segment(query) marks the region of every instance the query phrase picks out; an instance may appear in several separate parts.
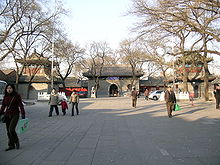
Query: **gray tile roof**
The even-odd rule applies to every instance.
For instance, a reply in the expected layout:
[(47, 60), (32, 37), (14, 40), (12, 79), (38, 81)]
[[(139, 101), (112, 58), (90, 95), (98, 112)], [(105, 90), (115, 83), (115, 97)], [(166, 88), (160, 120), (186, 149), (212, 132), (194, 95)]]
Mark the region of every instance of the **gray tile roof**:
[[(123, 66), (107, 66), (103, 67), (101, 74), (101, 77), (130, 77), (134, 74), (132, 74), (132, 70), (131, 67), (122, 65)], [(139, 71), (136, 71), (135, 76), (139, 77), (143, 76), (143, 72)], [(92, 77), (92, 74), (88, 72), (86, 72), (82, 74), (86, 77)], [(96, 76), (100, 76), (97, 72)]]
[(162, 77), (148, 77), (148, 80), (140, 80), (140, 86), (164, 86), (165, 82), (166, 83), (164, 78)]
[(212, 81), (212, 84), (219, 84), (220, 86), (220, 77), (217, 77), (216, 79)]
[[(16, 79), (16, 71), (14, 70), (0, 70), (0, 80), (3, 80), (9, 83), (15, 83)], [(32, 81), (34, 83), (45, 83), (45, 82), (47, 83), (51, 81), (50, 78), (45, 77), (47, 76), (40, 76), (36, 75)], [(25, 75), (22, 75), (20, 78), (19, 82), (22, 83), (26, 82), (25, 83), (29, 82), (30, 77)], [(61, 82), (60, 78), (54, 77), (54, 83), (61, 83)]]

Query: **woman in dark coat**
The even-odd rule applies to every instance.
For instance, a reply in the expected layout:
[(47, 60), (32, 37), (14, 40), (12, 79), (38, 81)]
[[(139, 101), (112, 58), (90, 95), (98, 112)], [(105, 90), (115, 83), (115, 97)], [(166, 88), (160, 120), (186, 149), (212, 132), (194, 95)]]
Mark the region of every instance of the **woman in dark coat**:
[(19, 149), (20, 146), (19, 141), (17, 134), (15, 130), (19, 119), (20, 113), (21, 111), (22, 119), (25, 119), (25, 112), (21, 97), (16, 91), (14, 85), (10, 84), (8, 84), (5, 89), (5, 95), (3, 99), (2, 106), (0, 110), (0, 115), (4, 114), (5, 116), (5, 120), (8, 138), (8, 148), (4, 151), (8, 151), (17, 148), (15, 149)]

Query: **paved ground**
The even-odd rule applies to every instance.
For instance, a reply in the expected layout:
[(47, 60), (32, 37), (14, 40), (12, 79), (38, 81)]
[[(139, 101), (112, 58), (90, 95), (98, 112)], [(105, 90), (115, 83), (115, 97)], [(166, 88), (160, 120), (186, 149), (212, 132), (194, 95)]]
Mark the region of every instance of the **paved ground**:
[(150, 101), (146, 102), (143, 98), (139, 98), (137, 108), (131, 108), (130, 98), (100, 98), (96, 99), (81, 99), (80, 106), (81, 111), (79, 116), (70, 117), (70, 110), (66, 116), (58, 116), (54, 115), (52, 118), (48, 118), (48, 103), (38, 102), (34, 105), (26, 106), (26, 112), (30, 122), (29, 130), (26, 133), (19, 135), (22, 149), (5, 152), (4, 150), (7, 146), (7, 141), (4, 123), (0, 125), (0, 165), (15, 165), (111, 165), (220, 165), (220, 110), (215, 110), (214, 103), (210, 102), (196, 101), (195, 105), (191, 106), (188, 102), (180, 102), (182, 110), (174, 113), (174, 117), (171, 119), (167, 117), (164, 102)]

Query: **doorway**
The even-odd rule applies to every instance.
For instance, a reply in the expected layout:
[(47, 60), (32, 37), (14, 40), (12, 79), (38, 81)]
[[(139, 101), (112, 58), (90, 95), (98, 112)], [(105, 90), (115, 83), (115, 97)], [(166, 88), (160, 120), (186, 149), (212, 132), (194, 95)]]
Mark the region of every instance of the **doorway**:
[(111, 84), (109, 90), (109, 96), (111, 97), (115, 97), (119, 96), (118, 86), (115, 84)]
[(194, 88), (194, 97), (197, 98), (199, 97), (198, 85), (195, 85)]

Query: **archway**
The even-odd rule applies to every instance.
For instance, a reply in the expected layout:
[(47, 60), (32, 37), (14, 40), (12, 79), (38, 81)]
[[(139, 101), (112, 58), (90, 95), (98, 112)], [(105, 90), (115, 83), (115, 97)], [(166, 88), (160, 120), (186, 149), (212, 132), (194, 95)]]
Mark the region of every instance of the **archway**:
[(119, 93), (118, 90), (118, 86), (115, 84), (111, 84), (109, 90), (109, 96), (116, 97), (117, 97)]
[(197, 98), (199, 97), (198, 85), (195, 85), (194, 88), (194, 97)]

